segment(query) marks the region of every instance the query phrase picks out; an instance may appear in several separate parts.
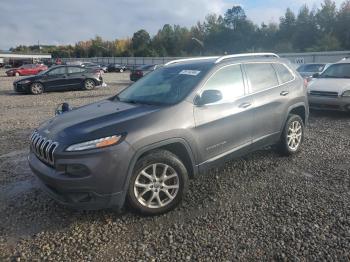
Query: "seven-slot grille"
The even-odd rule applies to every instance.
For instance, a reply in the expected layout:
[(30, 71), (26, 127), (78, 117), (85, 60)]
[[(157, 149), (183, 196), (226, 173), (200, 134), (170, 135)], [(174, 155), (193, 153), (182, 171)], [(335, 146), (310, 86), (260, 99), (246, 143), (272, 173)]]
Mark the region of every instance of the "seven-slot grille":
[(317, 96), (335, 97), (338, 97), (338, 93), (337, 92), (321, 91), (310, 91), (310, 95)]
[(36, 156), (43, 161), (51, 165), (55, 164), (54, 163), (54, 152), (57, 147), (58, 147), (58, 143), (46, 138), (42, 136), (36, 131), (34, 131), (30, 138), (31, 143), (31, 147)]

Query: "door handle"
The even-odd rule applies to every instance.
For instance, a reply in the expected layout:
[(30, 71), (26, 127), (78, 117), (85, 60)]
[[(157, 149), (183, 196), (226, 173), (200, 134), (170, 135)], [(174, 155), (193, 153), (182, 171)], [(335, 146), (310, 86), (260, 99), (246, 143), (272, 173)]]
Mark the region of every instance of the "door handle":
[(283, 91), (279, 94), (282, 96), (285, 96), (289, 94), (289, 92), (287, 91)]
[(247, 108), (251, 106), (251, 103), (250, 103), (246, 102), (248, 103), (243, 103), (238, 106), (241, 108)]

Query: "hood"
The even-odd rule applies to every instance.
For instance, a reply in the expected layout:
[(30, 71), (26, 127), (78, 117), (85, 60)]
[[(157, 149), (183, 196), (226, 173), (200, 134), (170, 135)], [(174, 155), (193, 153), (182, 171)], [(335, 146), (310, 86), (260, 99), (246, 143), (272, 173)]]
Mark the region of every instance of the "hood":
[(126, 132), (126, 127), (125, 123), (155, 112), (159, 110), (160, 106), (155, 106), (136, 104), (130, 104), (108, 100), (104, 100), (81, 107), (60, 115), (58, 115), (42, 124), (38, 130), (44, 136), (53, 140), (66, 143), (70, 143), (74, 140), (74, 143), (80, 142)]
[(38, 78), (40, 77), (37, 75), (32, 75), (34, 76), (23, 77), (19, 79), (14, 81), (14, 83), (17, 83), (25, 80), (29, 80), (32, 81), (37, 79)]
[(338, 94), (342, 94), (345, 90), (350, 90), (350, 79), (329, 78), (316, 78), (318, 79), (314, 79), (310, 82), (308, 87), (309, 91), (321, 91), (334, 92), (338, 92)]

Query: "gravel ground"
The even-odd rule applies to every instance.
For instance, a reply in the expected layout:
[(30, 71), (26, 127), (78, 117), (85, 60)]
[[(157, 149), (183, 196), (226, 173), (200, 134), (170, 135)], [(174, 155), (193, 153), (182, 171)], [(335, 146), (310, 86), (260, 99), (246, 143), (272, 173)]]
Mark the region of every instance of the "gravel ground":
[(230, 162), (220, 169), (214, 170), (191, 182), (189, 192), (182, 206), (167, 214), (156, 217), (142, 217), (127, 210), (120, 214), (107, 210), (90, 212), (74, 211), (58, 205), (41, 191), (26, 162), (30, 130), (52, 115), (57, 104), (66, 101), (76, 106), (99, 100), (114, 94), (128, 84), (128, 74), (111, 73), (104, 76), (109, 87), (90, 91), (50, 93), (39, 96), (13, 94), (11, 85), (14, 78), (0, 77), (0, 261), (44, 260), (61, 261), (123, 261), (127, 260), (156, 261), (176, 261), (289, 260), (350, 260), (350, 115), (340, 113), (312, 112), (309, 127), (302, 152), (291, 158), (280, 157), (269, 148)]

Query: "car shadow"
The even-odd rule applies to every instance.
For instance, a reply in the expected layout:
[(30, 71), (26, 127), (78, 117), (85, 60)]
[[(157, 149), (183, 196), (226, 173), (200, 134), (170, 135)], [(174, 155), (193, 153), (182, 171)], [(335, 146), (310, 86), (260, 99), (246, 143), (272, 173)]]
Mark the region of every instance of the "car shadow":
[(335, 119), (349, 119), (350, 117), (350, 111), (348, 112), (338, 111), (334, 111), (320, 110), (310, 109), (310, 116), (313, 117), (325, 117)]

